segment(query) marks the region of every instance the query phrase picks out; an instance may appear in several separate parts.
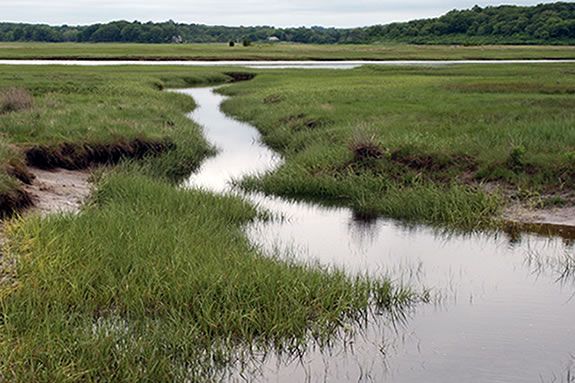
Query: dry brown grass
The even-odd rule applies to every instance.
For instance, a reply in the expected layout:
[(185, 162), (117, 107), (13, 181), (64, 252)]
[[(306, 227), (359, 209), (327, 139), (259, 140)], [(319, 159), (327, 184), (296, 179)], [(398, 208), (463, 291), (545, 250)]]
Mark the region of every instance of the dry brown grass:
[(356, 130), (351, 140), (348, 144), (349, 150), (353, 153), (354, 161), (357, 162), (361, 162), (383, 158), (385, 153), (385, 151), (381, 144), (375, 135), (371, 135), (361, 130)]
[(13, 87), (14, 88), (9, 88), (0, 92), (0, 114), (3, 114), (32, 108), (34, 102), (33, 97), (26, 89)]

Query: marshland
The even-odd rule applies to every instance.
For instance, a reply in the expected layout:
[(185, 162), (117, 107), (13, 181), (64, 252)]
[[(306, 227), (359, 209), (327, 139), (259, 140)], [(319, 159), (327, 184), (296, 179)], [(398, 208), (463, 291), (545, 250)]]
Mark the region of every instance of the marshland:
[[(63, 27), (0, 23), (0, 245), (0, 380), (10, 382), (210, 382), (214, 381), (445, 382), (573, 382), (575, 358), (575, 252), (575, 51), (560, 22), (544, 28), (550, 9), (569, 11), (569, 3), (527, 8), (475, 9), (460, 13), (525, 12), (544, 15), (526, 33), (487, 38), (473, 33), (437, 35), (424, 21), (361, 29), (252, 29), (264, 37), (228, 44), (228, 36), (243, 28), (121, 22), (92, 26)], [(141, 44), (139, 39), (98, 41), (107, 32), (135, 28), (181, 28), (177, 40), (206, 38), (207, 44), (174, 43)], [(313, 38), (360, 39), (352, 44), (270, 43), (269, 34), (280, 34), (287, 42), (305, 32)], [(406, 26), (421, 30), (418, 39), (409, 34), (381, 43)], [(458, 20), (456, 11), (441, 18), (447, 24)]]

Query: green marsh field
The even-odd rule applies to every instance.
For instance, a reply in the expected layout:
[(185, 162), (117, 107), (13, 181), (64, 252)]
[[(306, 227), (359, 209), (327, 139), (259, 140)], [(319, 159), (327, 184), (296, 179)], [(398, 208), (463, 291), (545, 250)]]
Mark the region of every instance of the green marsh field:
[(0, 59), (97, 59), (168, 60), (261, 60), (265, 61), (290, 60), (429, 60), (496, 59), (575, 59), (575, 46), (524, 46), (503, 45), (488, 46), (381, 44), (325, 45), (280, 43), (276, 44), (256, 44), (246, 47), (236, 44), (235, 48), (222, 43), (200, 44), (151, 44), (105, 43), (92, 44), (80, 43), (16, 43), (2, 42), (0, 46)]
[(250, 81), (222, 90), (233, 98), (224, 104), (224, 111), (256, 125), (264, 135), (264, 141), (287, 157), (286, 164), (278, 171), (264, 177), (244, 180), (243, 187), (281, 195), (344, 203), (366, 214), (382, 214), (396, 218), (420, 220), (470, 228), (492, 224), (505, 206), (517, 201), (539, 206), (572, 204), (575, 178), (575, 72), (569, 63), (547, 66), (536, 65), (474, 66), (454, 66), (419, 68), (366, 67), (349, 71), (305, 71), (267, 72)]
[[(184, 115), (196, 106), (191, 98), (165, 90), (230, 83), (218, 91), (232, 97), (222, 106), (226, 113), (256, 126), (269, 146), (281, 153), (286, 162), (275, 172), (238, 181), (240, 188), (288, 197), (350, 207), (365, 216), (383, 216), (468, 230), (498, 226), (505, 207), (518, 203), (534, 207), (573, 206), (575, 181), (575, 71), (571, 63), (488, 66), (384, 67), (371, 66), (350, 70), (242, 70), (255, 75), (250, 81), (234, 82), (238, 68), (134, 67), (3, 66), (0, 71), (0, 166), (0, 193), (12, 218), (6, 222), (0, 291), (0, 372), (6, 381), (211, 381), (244, 351), (254, 348), (298, 354), (311, 340), (324, 345), (350, 326), (361, 326), (373, 312), (386, 312), (394, 316), (430, 295), (383, 277), (351, 276), (339, 270), (266, 257), (248, 241), (242, 229), (247, 223), (270, 218), (241, 198), (179, 188), (179, 183), (217, 150), (205, 141), (198, 126)], [(572, 47), (474, 48), (429, 47), (411, 58), (408, 47), (362, 49), (313, 47), (281, 46), (246, 47), (244, 59), (321, 59), (567, 58), (575, 56)], [(93, 195), (79, 214), (14, 216), (30, 203), (22, 192), (29, 166), (78, 168), (104, 164), (93, 174)], [(218, 46), (166, 46), (162, 48), (107, 44), (67, 50), (68, 45), (0, 44), (1, 58), (75, 57), (88, 58), (149, 58), (152, 52), (161, 57), (230, 59), (228, 47)]]

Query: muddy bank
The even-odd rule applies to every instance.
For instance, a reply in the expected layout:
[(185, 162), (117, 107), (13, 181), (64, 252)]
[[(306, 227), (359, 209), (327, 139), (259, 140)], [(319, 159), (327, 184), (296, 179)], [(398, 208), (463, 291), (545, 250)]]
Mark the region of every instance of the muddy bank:
[(4, 192), (0, 193), (0, 218), (4, 218), (12, 215), (15, 213), (26, 209), (33, 205), (33, 199), (29, 193), (22, 189), (14, 189)]
[(26, 161), (29, 166), (41, 169), (50, 169), (61, 168), (71, 170), (85, 169), (92, 166), (101, 165), (112, 165), (117, 163), (124, 159), (141, 159), (147, 156), (155, 156), (166, 152), (176, 148), (176, 144), (167, 139), (158, 140), (144, 139), (139, 138), (127, 141), (121, 141), (109, 144), (95, 143), (63, 143), (55, 145), (39, 145), (26, 148), (25, 153)]
[(256, 73), (246, 72), (224, 72), (225, 75), (231, 78), (231, 81), (234, 82), (248, 81), (253, 79), (256, 77)]
[(31, 185), (25, 185), (25, 192), (31, 197), (33, 204), (32, 212), (38, 212), (43, 215), (61, 212), (77, 212), (90, 195), (89, 170), (70, 170), (64, 169), (44, 170), (36, 168), (29, 168), (35, 178)]
[(23, 148), (26, 165), (22, 163), (9, 164), (5, 172), (22, 183), (11, 190), (0, 193), (0, 217), (7, 217), (36, 205), (38, 211), (45, 213), (60, 211), (76, 211), (89, 193), (88, 173), (85, 169), (103, 165), (114, 165), (125, 159), (140, 159), (151, 156), (157, 156), (176, 148), (176, 144), (168, 139), (153, 139), (138, 138), (131, 140), (123, 140), (109, 144), (97, 143), (64, 143), (52, 145), (39, 145)]
[(575, 206), (550, 208), (544, 209), (531, 209), (521, 206), (513, 206), (506, 209), (503, 214), (503, 218), (506, 228), (515, 231), (524, 231), (536, 233), (547, 236), (551, 235), (555, 235), (570, 239), (575, 239)]

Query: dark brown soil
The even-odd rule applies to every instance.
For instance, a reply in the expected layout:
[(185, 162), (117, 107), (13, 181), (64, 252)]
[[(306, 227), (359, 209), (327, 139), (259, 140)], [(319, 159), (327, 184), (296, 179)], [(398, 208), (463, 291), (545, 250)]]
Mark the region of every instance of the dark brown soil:
[(225, 72), (224, 74), (228, 76), (232, 79), (233, 82), (247, 81), (251, 80), (256, 77), (256, 73), (246, 72)]
[(35, 177), (33, 173), (29, 171), (29, 170), (24, 164), (17, 162), (12, 162), (7, 166), (6, 173), (11, 176), (19, 180), (25, 184), (30, 185), (33, 181)]
[(24, 190), (20, 189), (16, 189), (4, 193), (0, 193), (0, 218), (8, 217), (33, 205), (33, 201), (31, 195)]
[(350, 145), (350, 149), (353, 154), (355, 162), (360, 162), (372, 160), (379, 159), (383, 158), (384, 154), (384, 150), (379, 144), (375, 142), (366, 141), (364, 142), (360, 142), (354, 143)]
[(140, 159), (147, 156), (154, 156), (165, 152), (174, 149), (176, 145), (172, 141), (164, 140), (134, 139), (135, 140), (115, 142), (111, 144), (93, 143), (64, 143), (50, 146), (46, 145), (41, 145), (30, 147), (25, 150), (26, 160), (28, 165), (42, 169), (64, 168), (69, 170), (82, 169), (97, 165), (108, 165), (115, 164), (125, 158)]

